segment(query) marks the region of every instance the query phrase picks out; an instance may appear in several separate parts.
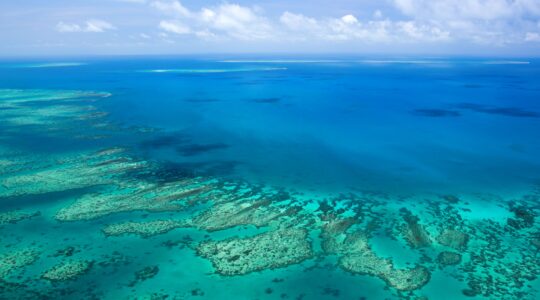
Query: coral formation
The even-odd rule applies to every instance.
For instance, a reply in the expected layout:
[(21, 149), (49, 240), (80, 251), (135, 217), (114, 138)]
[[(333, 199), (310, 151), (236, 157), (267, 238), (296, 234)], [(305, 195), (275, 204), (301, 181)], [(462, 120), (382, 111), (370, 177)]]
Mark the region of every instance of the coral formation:
[(152, 266), (148, 266), (142, 269), (135, 272), (135, 279), (131, 282), (130, 282), (129, 286), (134, 286), (139, 282), (141, 282), (147, 280), (156, 276), (159, 272), (159, 267), (156, 265)]
[(0, 279), (4, 279), (14, 271), (16, 270), (32, 264), (38, 259), (40, 255), (40, 251), (36, 249), (32, 248), (25, 248), (16, 251), (10, 252), (0, 257)]
[(192, 179), (162, 184), (139, 182), (132, 186), (127, 186), (121, 189), (108, 190), (105, 194), (94, 193), (85, 195), (70, 206), (59, 211), (56, 215), (56, 219), (60, 221), (66, 221), (89, 220), (115, 213), (138, 211), (174, 211), (181, 210), (191, 205), (190, 200), (194, 197), (200, 196), (210, 190), (212, 185), (203, 181)]
[(460, 263), (462, 258), (460, 254), (454, 252), (444, 251), (439, 254), (437, 258), (437, 262), (442, 266), (456, 265)]
[(214, 204), (211, 208), (194, 218), (193, 223), (196, 227), (209, 231), (217, 231), (241, 225), (253, 225), (257, 227), (267, 226), (272, 221), (284, 216), (292, 215), (298, 212), (298, 208), (294, 207), (282, 208), (270, 205), (273, 202), (267, 199), (252, 201), (234, 201)]
[(15, 211), (11, 211), (5, 212), (0, 213), (0, 227), (1, 225), (10, 224), (14, 224), (21, 221), (33, 218), (40, 215), (40, 212), (35, 211), (31, 212), (16, 210)]
[(536, 214), (530, 209), (524, 206), (511, 206), (510, 211), (514, 214), (514, 218), (510, 218), (506, 221), (508, 225), (517, 229), (529, 228), (533, 226), (535, 220)]
[(456, 230), (450, 229), (446, 229), (448, 230), (444, 230), (438, 237), (437, 240), (440, 244), (453, 248), (457, 250), (462, 250), (466, 249), (468, 243), (469, 237), (468, 235), (462, 232)]
[(85, 260), (67, 260), (53, 267), (42, 274), (42, 278), (52, 281), (66, 281), (74, 279), (86, 273), (91, 267), (93, 263)]
[(185, 226), (185, 222), (181, 221), (167, 220), (157, 220), (159, 221), (141, 222), (127, 222), (118, 224), (114, 224), (106, 226), (103, 231), (106, 236), (118, 236), (128, 234), (135, 234), (144, 237), (150, 237), (152, 236), (166, 233), (176, 228)]
[(355, 223), (350, 219), (337, 219), (333, 216), (324, 226), (321, 235), (323, 242), (323, 249), (328, 254), (339, 255), (339, 265), (344, 269), (352, 273), (369, 275), (379, 277), (398, 290), (405, 291), (409, 291), (418, 289), (427, 284), (430, 279), (430, 272), (424, 267), (420, 266), (410, 269), (396, 269), (390, 259), (385, 259), (377, 256), (369, 246), (368, 237), (365, 232), (357, 230), (347, 234), (347, 230)]
[(307, 231), (300, 229), (281, 229), (262, 234), (249, 238), (234, 238), (222, 241), (209, 241), (201, 243), (196, 249), (199, 255), (210, 260), (219, 274), (228, 276), (241, 275), (262, 270), (269, 269), (279, 268), (299, 263), (312, 257), (313, 253), (310, 242), (307, 239)]
[(405, 238), (411, 246), (411, 247), (415, 248), (428, 247), (431, 243), (429, 235), (423, 226), (419, 222), (419, 217), (415, 216), (406, 208), (402, 208), (400, 211), (404, 219), (405, 223), (402, 227), (402, 231)]
[(50, 255), (53, 257), (70, 257), (77, 252), (79, 252), (81, 251), (76, 249), (76, 248), (72, 246), (68, 246), (68, 247), (61, 249), (57, 250), (54, 254)]

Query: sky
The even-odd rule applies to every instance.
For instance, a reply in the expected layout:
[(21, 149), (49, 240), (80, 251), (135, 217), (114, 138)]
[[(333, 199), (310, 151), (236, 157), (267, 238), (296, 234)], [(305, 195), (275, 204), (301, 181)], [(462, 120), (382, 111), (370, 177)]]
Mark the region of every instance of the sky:
[(17, 1), (1, 0), (0, 5), (0, 56), (48, 55), (91, 55), (245, 53), (329, 53), (403, 55), (473, 55), (496, 56), (540, 56), (540, 0), (289, 0), (182, 0), (21, 0)]

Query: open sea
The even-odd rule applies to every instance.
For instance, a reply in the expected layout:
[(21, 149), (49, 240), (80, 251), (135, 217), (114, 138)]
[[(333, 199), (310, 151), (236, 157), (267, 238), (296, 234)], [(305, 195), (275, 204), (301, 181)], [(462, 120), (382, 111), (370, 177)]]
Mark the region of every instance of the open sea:
[(214, 56), (201, 57), (103, 57), (0, 60), (0, 299), (390, 299), (540, 299), (540, 59), (441, 57), (302, 57)]

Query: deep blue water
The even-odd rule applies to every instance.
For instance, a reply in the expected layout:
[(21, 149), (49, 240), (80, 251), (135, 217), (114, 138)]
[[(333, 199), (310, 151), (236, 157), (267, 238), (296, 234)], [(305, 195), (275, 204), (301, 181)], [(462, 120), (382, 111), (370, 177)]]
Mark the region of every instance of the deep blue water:
[[(105, 105), (115, 121), (128, 125), (150, 126), (163, 129), (162, 136), (174, 136), (168, 145), (144, 148), (149, 155), (182, 163), (212, 163), (221, 167), (211, 168), (222, 175), (239, 176), (272, 183), (337, 190), (353, 187), (363, 189), (461, 190), (482, 191), (492, 188), (521, 188), (538, 180), (540, 172), (540, 138), (540, 61), (532, 59), (517, 60), (456, 58), (424, 58), (388, 59), (342, 58), (326, 61), (255, 60), (224, 62), (233, 58), (133, 58), (73, 59), (65, 61), (88, 63), (78, 66), (31, 68), (17, 68), (33, 62), (4, 61), (0, 70), (0, 87), (13, 88), (70, 89), (111, 92), (113, 96)], [(179, 149), (182, 138), (190, 140), (194, 149)], [(174, 70), (161, 73), (144, 72), (151, 70)], [(209, 70), (234, 71), (205, 73)]]

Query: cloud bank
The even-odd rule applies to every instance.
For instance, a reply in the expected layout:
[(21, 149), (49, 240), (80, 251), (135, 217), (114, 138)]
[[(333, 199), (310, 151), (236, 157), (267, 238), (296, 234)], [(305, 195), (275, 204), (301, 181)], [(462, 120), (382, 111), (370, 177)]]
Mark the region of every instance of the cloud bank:
[(354, 41), (368, 44), (379, 43), (412, 43), (416, 42), (439, 43), (461, 41), (483, 44), (502, 45), (538, 42), (540, 38), (540, 0), (465, 0), (461, 1), (447, 0), (393, 0), (391, 9), (395, 10), (393, 18), (386, 17), (382, 10), (376, 9), (369, 18), (359, 18), (352, 13), (339, 16), (308, 16), (300, 12), (284, 11), (276, 18), (267, 17), (264, 10), (256, 6), (242, 6), (238, 4), (224, 3), (209, 7), (189, 8), (177, 0), (148, 1), (149, 6), (161, 12), (165, 18), (159, 24), (159, 28), (164, 32), (182, 36), (191, 35), (202, 40), (285, 41), (337, 42)]
[(96, 19), (88, 20), (82, 25), (74, 23), (65, 23), (61, 21), (56, 25), (56, 29), (58, 32), (65, 33), (83, 32), (98, 33), (104, 32), (110, 30), (117, 29), (113, 25), (105, 21)]
[(406, 0), (364, 1), (336, 0), (331, 3), (325, 0), (314, 0), (309, 2), (278, 0), (266, 1), (228, 0), (102, 0), (99, 5), (85, 6), (78, 2), (59, 0), (42, 5), (33, 13), (24, 4), (8, 1), (0, 2), (0, 36), (11, 48), (28, 49), (47, 44), (50, 49), (66, 47), (75, 52), (79, 49), (101, 49), (108, 52), (165, 53), (230, 52), (332, 52), (467, 54), (514, 53), (540, 54), (540, 0)]

